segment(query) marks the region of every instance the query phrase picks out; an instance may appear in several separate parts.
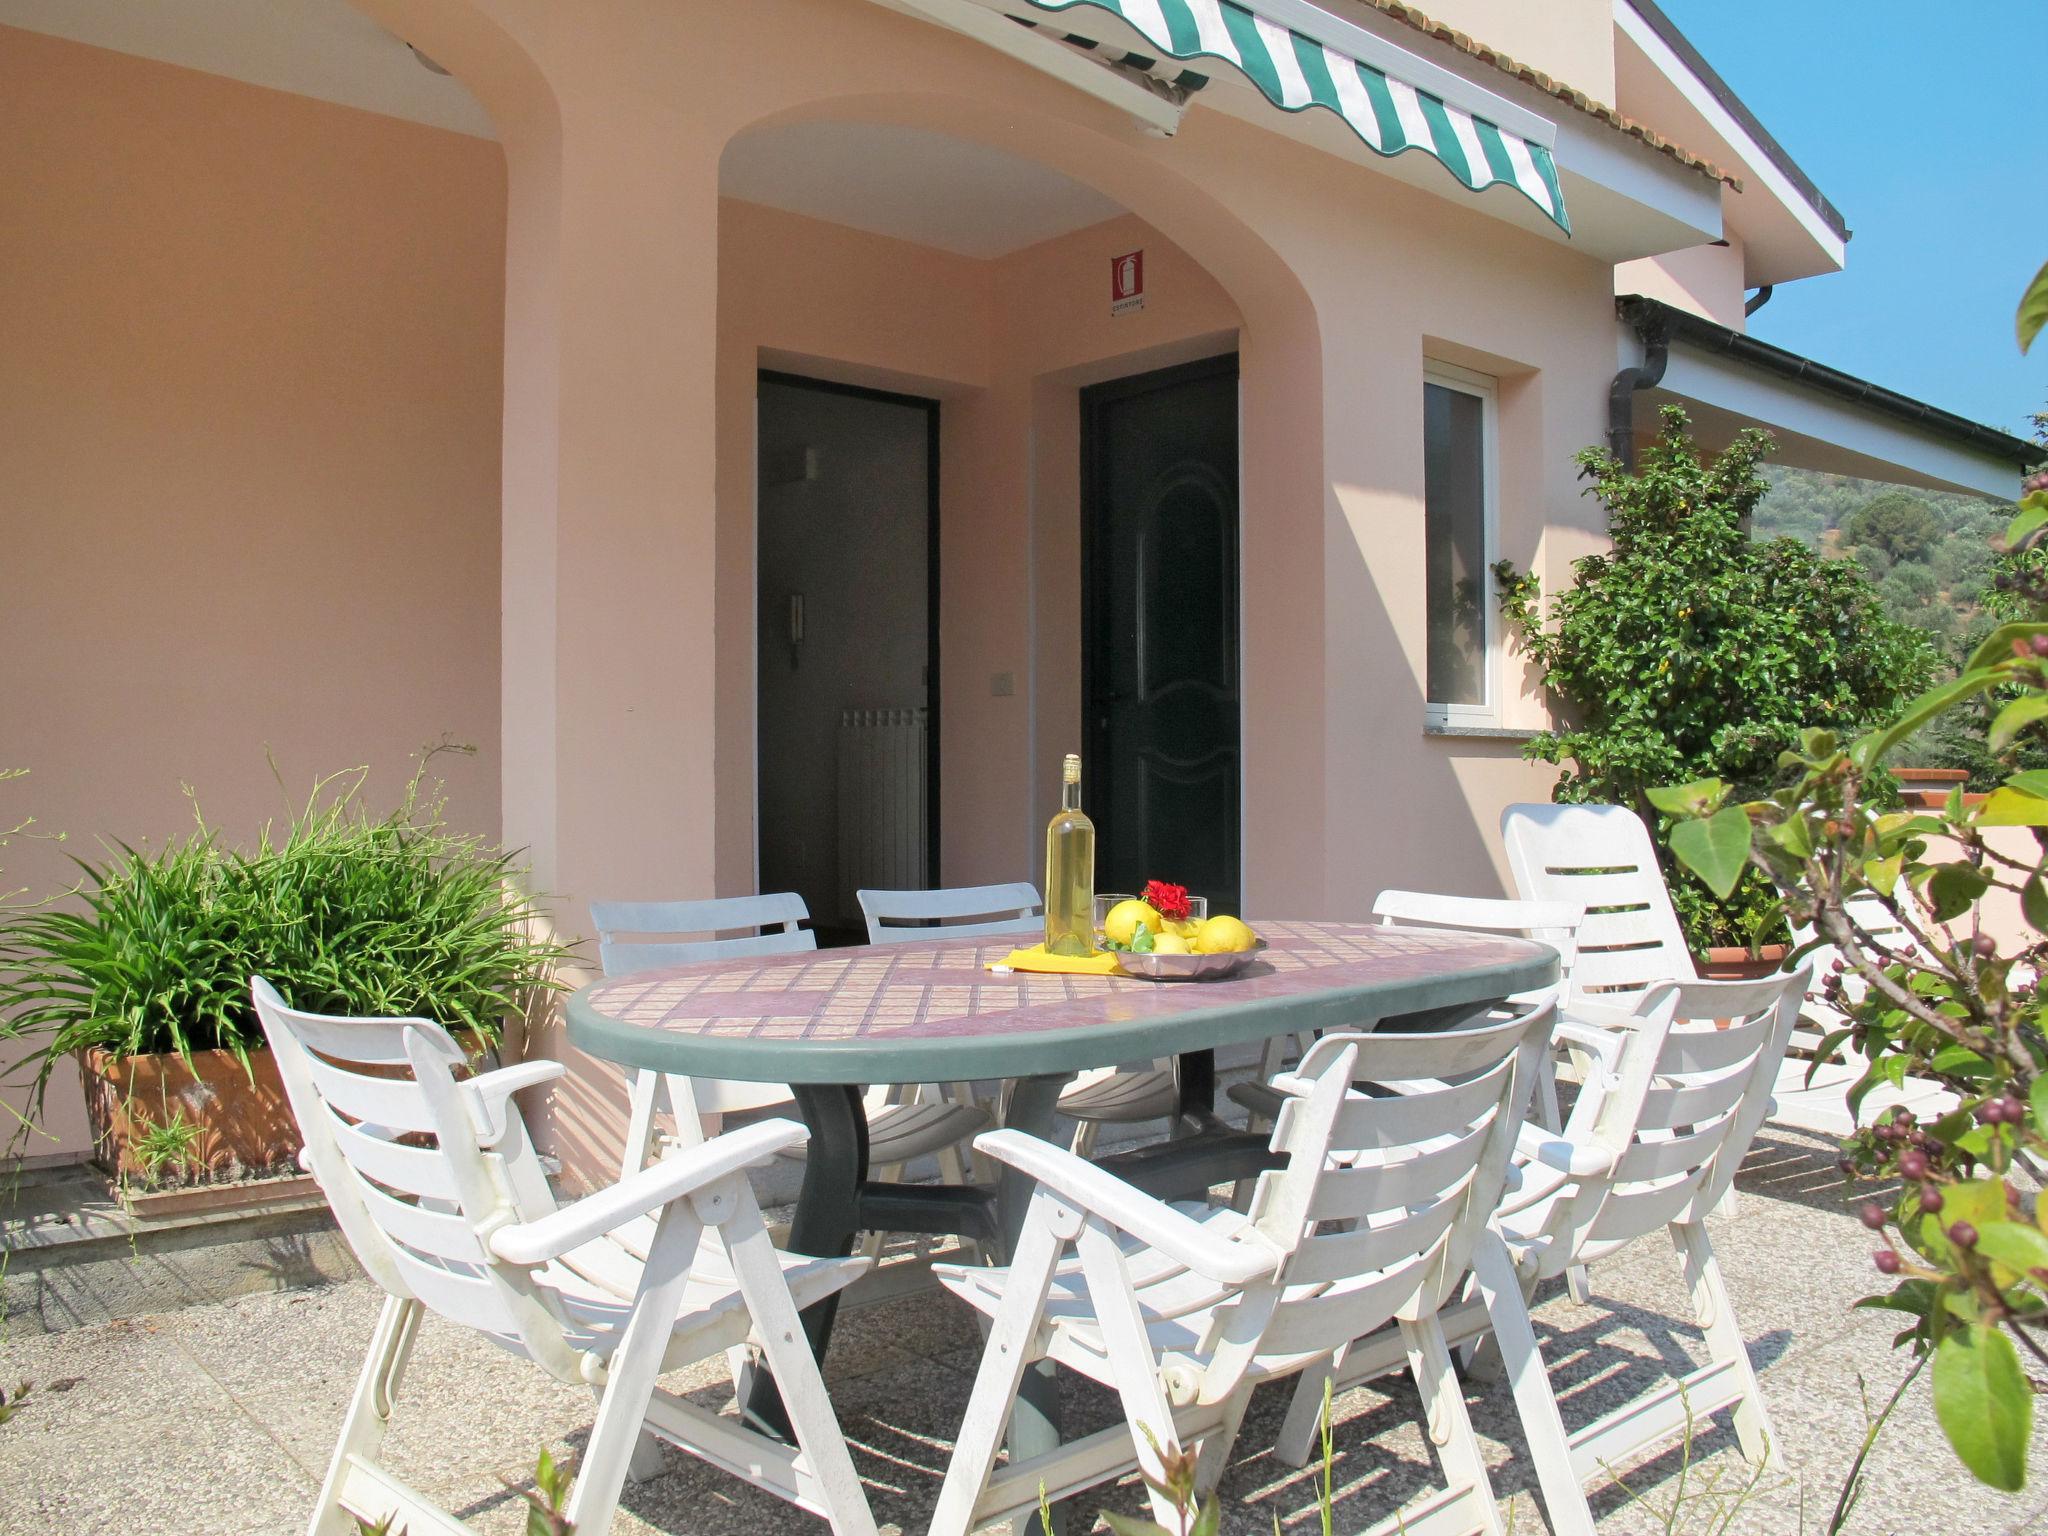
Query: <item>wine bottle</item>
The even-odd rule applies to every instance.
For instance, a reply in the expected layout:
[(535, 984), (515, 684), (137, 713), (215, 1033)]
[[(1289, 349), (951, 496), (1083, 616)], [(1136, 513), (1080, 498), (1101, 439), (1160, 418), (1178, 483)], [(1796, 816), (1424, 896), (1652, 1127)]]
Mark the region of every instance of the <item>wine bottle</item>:
[(1080, 957), (1095, 952), (1093, 921), (1095, 826), (1080, 808), (1080, 758), (1070, 753), (1064, 760), (1062, 780), (1062, 808), (1048, 826), (1045, 883), (1046, 950), (1049, 954)]

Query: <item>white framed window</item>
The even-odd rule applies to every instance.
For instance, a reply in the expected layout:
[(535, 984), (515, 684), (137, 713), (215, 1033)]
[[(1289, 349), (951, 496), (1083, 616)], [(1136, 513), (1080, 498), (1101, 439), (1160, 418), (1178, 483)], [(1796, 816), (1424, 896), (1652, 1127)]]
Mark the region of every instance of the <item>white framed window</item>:
[(1442, 726), (1499, 724), (1497, 648), (1500, 623), (1491, 567), (1497, 559), (1497, 393), (1494, 379), (1434, 361), (1424, 369), (1426, 608), (1425, 687), (1428, 724)]

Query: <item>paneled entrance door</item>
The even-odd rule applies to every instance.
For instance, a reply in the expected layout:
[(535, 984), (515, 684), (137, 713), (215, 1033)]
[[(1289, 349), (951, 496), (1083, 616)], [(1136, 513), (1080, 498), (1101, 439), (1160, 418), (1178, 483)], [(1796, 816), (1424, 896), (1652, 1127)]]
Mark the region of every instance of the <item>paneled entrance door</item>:
[(1238, 359), (1230, 355), (1099, 385), (1082, 392), (1085, 804), (1098, 829), (1097, 890), (1136, 891), (1148, 877), (1177, 882), (1210, 899), (1212, 911), (1237, 912), (1241, 886), (1238, 499)]

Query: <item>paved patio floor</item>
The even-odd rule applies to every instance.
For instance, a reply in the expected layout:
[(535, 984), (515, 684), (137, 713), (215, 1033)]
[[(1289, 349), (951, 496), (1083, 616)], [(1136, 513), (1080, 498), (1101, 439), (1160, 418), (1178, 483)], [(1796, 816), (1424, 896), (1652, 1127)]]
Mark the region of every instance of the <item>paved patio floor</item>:
[[(250, 1536), (301, 1531), (380, 1300), (367, 1281), (248, 1298), (122, 1324), (0, 1342), (0, 1373), (37, 1384), (23, 1412), (0, 1431), (0, 1534), (96, 1532)], [(1880, 1404), (1903, 1374), (1885, 1316), (1848, 1310), (1873, 1280), (1867, 1239), (1843, 1204), (1829, 1146), (1771, 1129), (1746, 1165), (1740, 1211), (1714, 1228), (1789, 1467), (1753, 1481), (1724, 1419), (1699, 1426), (1690, 1457), (1671, 1453), (1629, 1470), (1595, 1500), (1604, 1533), (1820, 1533), (1866, 1426), (1858, 1373)], [(542, 1445), (573, 1454), (588, 1429), (592, 1402), (454, 1327), (428, 1319), (386, 1451), (396, 1473), (491, 1534), (520, 1531), (523, 1508), (501, 1480), (522, 1480)], [(969, 1315), (949, 1299), (927, 1295), (848, 1313), (830, 1354), (829, 1382), (879, 1520), (896, 1532), (922, 1531), (980, 1349)], [(1658, 1362), (1698, 1351), (1669, 1249), (1646, 1242), (1596, 1270), (1593, 1306), (1546, 1294), (1538, 1318), (1569, 1419), (1645, 1381)], [(1923, 1377), (1892, 1420), (1849, 1531), (1877, 1533), (2048, 1531), (2048, 1485), (2011, 1497), (1975, 1486), (1938, 1441)], [(1433, 1476), (1408, 1390), (1356, 1390), (1337, 1401), (1337, 1530), (1361, 1531)], [(773, 1533), (825, 1527), (673, 1451), (663, 1476), (629, 1489), (618, 1532)], [(1265, 1452), (1285, 1402), (1271, 1387), (1257, 1397), (1223, 1490), (1231, 1536), (1318, 1531), (1309, 1474), (1281, 1467)], [(1474, 1389), (1470, 1400), (1518, 1534), (1545, 1530), (1510, 1403)], [(1068, 1388), (1069, 1420), (1101, 1423), (1115, 1411), (1103, 1394)], [(1141, 1501), (1129, 1484), (1086, 1503), (1136, 1511)], [(718, 1398), (708, 1370), (679, 1384)]]

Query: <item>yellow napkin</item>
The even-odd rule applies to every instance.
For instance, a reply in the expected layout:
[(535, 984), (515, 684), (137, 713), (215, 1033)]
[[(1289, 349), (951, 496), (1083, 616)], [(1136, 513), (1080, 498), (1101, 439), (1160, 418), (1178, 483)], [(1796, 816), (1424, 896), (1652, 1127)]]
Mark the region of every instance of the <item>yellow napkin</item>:
[(1045, 973), (1116, 974), (1119, 970), (1116, 954), (1102, 950), (1082, 958), (1049, 954), (1042, 943), (1026, 948), (1016, 949), (1001, 959), (990, 963), (988, 968)]

